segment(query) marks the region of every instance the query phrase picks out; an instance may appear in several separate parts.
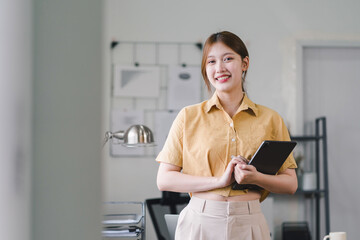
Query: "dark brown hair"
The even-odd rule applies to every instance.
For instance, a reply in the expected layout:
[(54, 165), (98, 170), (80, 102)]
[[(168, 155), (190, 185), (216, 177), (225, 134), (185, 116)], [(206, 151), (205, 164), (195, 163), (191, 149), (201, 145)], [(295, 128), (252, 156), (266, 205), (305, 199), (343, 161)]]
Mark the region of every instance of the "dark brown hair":
[[(230, 48), (235, 52), (240, 55), (242, 61), (245, 57), (249, 57), (248, 51), (243, 41), (236, 35), (230, 32), (226, 31), (222, 31), (222, 32), (215, 33), (209, 36), (204, 45), (203, 52), (201, 67), (201, 70), (204, 81), (207, 87), (209, 92), (211, 91), (211, 88), (209, 80), (207, 76), (206, 71), (207, 58), (211, 47), (214, 43), (221, 42)], [(245, 78), (247, 73), (245, 70), (242, 79), (243, 84), (242, 88), (245, 93), (244, 86)]]

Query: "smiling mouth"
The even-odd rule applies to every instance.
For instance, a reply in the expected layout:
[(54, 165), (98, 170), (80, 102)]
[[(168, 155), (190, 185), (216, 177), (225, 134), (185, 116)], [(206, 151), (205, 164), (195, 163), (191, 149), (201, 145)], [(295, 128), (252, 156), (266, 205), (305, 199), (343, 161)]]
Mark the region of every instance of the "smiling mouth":
[(225, 82), (231, 77), (229, 76), (222, 76), (218, 78), (215, 79), (221, 83)]

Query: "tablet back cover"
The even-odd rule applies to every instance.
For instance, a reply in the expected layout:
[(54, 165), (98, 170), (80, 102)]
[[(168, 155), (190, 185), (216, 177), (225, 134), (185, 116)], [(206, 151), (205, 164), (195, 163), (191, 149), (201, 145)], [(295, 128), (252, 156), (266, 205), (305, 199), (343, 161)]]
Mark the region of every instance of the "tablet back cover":
[(258, 149), (249, 163), (250, 164), (256, 167), (257, 171), (267, 174), (275, 175), (281, 167), (295, 147), (297, 142), (291, 141), (263, 141), (263, 142)]

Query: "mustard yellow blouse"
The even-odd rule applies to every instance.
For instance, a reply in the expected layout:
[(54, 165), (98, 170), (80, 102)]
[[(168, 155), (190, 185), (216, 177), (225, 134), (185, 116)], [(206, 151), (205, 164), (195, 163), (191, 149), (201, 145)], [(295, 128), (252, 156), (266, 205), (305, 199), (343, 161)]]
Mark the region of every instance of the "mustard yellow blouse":
[[(182, 172), (186, 174), (200, 176), (222, 176), (232, 156), (240, 155), (248, 159), (252, 157), (263, 140), (290, 140), (289, 134), (283, 120), (277, 112), (268, 108), (254, 103), (245, 95), (239, 108), (232, 118), (223, 109), (215, 92), (211, 99), (198, 104), (186, 107), (181, 110), (173, 123), (166, 141), (162, 150), (157, 157), (155, 161), (173, 164), (182, 168)], [(230, 186), (209, 191), (224, 196), (233, 196), (247, 193), (247, 190), (232, 190)], [(292, 153), (285, 162), (279, 171), (280, 172), (288, 168), (297, 168)], [(270, 192), (263, 190), (260, 201), (263, 201)]]

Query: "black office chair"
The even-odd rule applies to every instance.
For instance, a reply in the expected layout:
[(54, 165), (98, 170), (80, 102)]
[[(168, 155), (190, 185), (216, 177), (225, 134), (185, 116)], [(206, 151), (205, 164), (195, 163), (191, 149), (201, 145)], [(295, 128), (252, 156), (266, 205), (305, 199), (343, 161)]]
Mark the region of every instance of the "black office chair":
[(282, 239), (285, 240), (311, 240), (311, 236), (308, 224), (307, 222), (283, 222), (282, 225)]
[(179, 214), (184, 207), (186, 206), (190, 199), (188, 195), (172, 192), (162, 192), (162, 198), (145, 199), (146, 204), (157, 236), (158, 240), (171, 240), (166, 223), (165, 218), (165, 214)]

